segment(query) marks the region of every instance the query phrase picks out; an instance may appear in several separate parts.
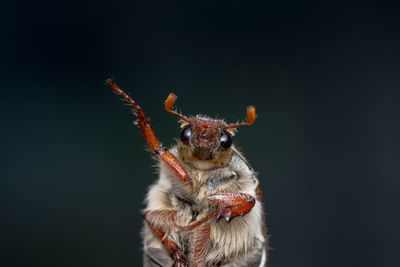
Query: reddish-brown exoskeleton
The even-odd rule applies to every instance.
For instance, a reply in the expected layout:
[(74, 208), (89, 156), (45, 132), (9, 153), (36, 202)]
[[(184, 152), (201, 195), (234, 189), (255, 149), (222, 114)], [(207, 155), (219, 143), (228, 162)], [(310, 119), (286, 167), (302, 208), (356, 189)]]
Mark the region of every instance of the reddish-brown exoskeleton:
[(172, 110), (177, 97), (171, 93), (165, 101), (165, 109), (170, 113), (179, 116), (182, 130), (177, 145), (169, 149), (162, 147), (155, 134), (150, 121), (140, 106), (111, 80), (107, 78), (106, 82), (132, 107), (137, 118), (135, 124), (140, 128), (145, 140), (160, 160), (159, 166), (160, 172), (159, 178), (155, 184), (151, 186), (146, 198), (147, 206), (144, 213), (146, 223), (143, 230), (144, 266), (266, 266), (267, 262), (268, 243), (261, 199), (261, 190), (254, 171), (244, 158), (231, 143), (237, 127), (250, 125), (254, 123), (256, 117), (255, 108), (251, 106), (247, 108), (247, 122), (228, 124), (223, 121), (200, 116), (188, 117)]

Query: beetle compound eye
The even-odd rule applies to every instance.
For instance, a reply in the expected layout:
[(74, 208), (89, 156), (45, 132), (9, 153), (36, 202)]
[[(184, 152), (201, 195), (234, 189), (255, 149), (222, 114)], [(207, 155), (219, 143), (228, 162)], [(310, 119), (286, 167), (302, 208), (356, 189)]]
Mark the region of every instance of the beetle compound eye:
[(221, 135), (220, 141), (220, 145), (224, 148), (229, 148), (232, 144), (232, 137), (230, 133), (224, 130)]
[(189, 139), (192, 133), (192, 126), (190, 125), (186, 125), (182, 130), (180, 134), (180, 139), (184, 144), (188, 145), (189, 143)]

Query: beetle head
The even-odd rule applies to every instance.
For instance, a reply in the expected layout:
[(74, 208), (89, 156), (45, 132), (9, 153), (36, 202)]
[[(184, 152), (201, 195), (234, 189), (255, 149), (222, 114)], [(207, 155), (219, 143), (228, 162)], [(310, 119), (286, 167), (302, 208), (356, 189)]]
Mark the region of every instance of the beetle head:
[(236, 127), (250, 125), (254, 123), (256, 117), (255, 108), (252, 106), (248, 107), (247, 112), (247, 122), (228, 124), (223, 121), (201, 116), (189, 117), (189, 118), (171, 109), (176, 101), (176, 97), (174, 94), (170, 94), (165, 103), (165, 110), (180, 117), (180, 119), (182, 129), (178, 143), (178, 149), (181, 159), (199, 168), (211, 168), (219, 166), (224, 166), (228, 164), (232, 156), (233, 152), (231, 148), (232, 142), (232, 137), (235, 133)]

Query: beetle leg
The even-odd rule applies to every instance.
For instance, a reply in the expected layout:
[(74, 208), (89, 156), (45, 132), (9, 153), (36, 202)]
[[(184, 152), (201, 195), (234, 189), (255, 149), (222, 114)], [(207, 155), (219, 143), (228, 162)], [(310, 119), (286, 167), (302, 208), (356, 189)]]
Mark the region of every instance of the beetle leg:
[(154, 132), (151, 121), (145, 114), (142, 108), (126, 93), (117, 86), (111, 78), (106, 78), (106, 83), (112, 87), (115, 93), (123, 97), (123, 98), (130, 106), (134, 108), (134, 113), (137, 117), (137, 119), (134, 123), (141, 129), (142, 135), (145, 140), (150, 147), (159, 158), (166, 163), (183, 182), (191, 182), (185, 168), (183, 166), (166, 148), (162, 147)]
[(222, 207), (216, 217), (217, 221), (222, 217), (229, 222), (233, 218), (239, 216), (243, 216), (247, 214), (251, 210), (255, 204), (255, 198), (249, 195), (244, 193), (226, 192), (220, 192), (208, 198), (216, 204), (222, 206)]
[(186, 267), (187, 265), (186, 258), (183, 252), (176, 243), (170, 240), (166, 235), (166, 230), (170, 229), (173, 224), (174, 226), (176, 215), (176, 211), (172, 210), (156, 210), (152, 211), (145, 212), (145, 220), (147, 224), (152, 231), (155, 235), (163, 244), (170, 252), (174, 258), (174, 267)]
[(186, 226), (177, 227), (183, 231), (189, 231), (205, 223), (211, 219), (215, 217), (218, 222), (222, 217), (228, 222), (233, 218), (239, 216), (244, 216), (254, 207), (255, 203), (255, 198), (250, 195), (244, 193), (232, 192), (218, 192), (218, 193), (209, 197), (208, 199), (216, 204), (220, 207), (215, 211), (212, 212), (205, 217), (193, 223)]
[(190, 255), (189, 257), (191, 265), (196, 266), (206, 266), (205, 261), (206, 263), (206, 256), (209, 248), (210, 236), (210, 224), (203, 224), (192, 231), (191, 246), (192, 250), (190, 251)]

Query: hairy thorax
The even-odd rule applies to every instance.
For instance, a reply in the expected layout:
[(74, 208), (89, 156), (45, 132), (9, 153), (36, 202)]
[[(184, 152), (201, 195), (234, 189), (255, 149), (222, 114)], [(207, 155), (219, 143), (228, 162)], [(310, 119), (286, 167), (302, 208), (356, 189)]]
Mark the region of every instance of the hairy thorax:
[[(150, 189), (147, 199), (148, 205), (147, 209), (170, 209), (177, 210), (176, 224), (184, 226), (201, 219), (211, 212), (217, 210), (218, 206), (209, 202), (208, 197), (218, 192), (226, 191), (246, 193), (256, 198), (256, 190), (258, 183), (254, 172), (248, 164), (233, 147), (230, 155), (223, 155), (218, 162), (223, 162), (228, 156), (229, 160), (220, 166), (211, 168), (200, 168), (192, 162), (180, 158), (178, 148), (174, 147), (170, 150), (184, 165), (191, 179), (192, 185), (186, 185), (179, 181), (176, 177), (164, 163), (160, 163), (160, 180)], [(206, 262), (220, 264), (245, 262), (252, 258), (258, 257), (264, 242), (264, 238), (261, 231), (262, 209), (261, 204), (258, 200), (253, 208), (246, 216), (233, 218), (229, 223), (222, 219), (217, 222), (213, 220), (209, 223), (209, 227), (202, 231), (209, 231), (208, 240), (204, 240), (207, 258)], [(181, 232), (171, 228), (169, 232), (175, 242), (187, 251), (193, 251), (196, 237), (196, 231), (187, 233)]]

